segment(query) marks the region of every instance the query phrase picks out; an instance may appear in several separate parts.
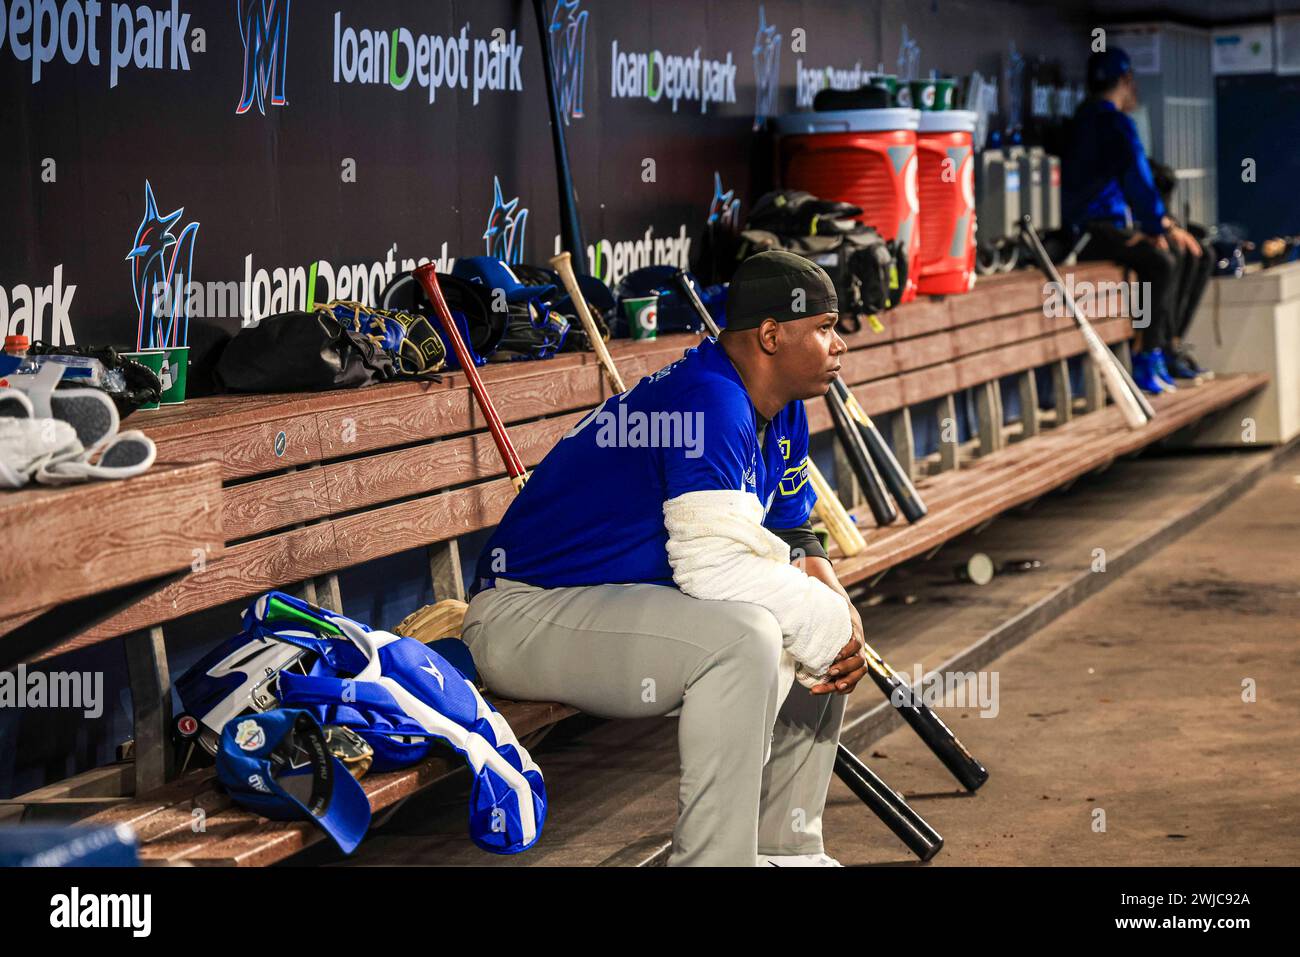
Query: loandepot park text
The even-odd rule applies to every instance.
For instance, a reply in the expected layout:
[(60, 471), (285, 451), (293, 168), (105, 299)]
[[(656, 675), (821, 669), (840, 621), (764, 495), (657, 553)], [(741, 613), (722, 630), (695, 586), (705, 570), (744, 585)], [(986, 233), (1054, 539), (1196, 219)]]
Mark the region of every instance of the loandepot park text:
[(1133, 329), (1146, 329), (1150, 324), (1151, 283), (1147, 282), (1075, 281), (1073, 273), (1065, 275), (1063, 287), (1052, 281), (1045, 282), (1043, 288), (1045, 316), (1049, 318), (1069, 317), (1066, 296), (1072, 297), (1081, 316), (1091, 319), (1099, 316), (1107, 318), (1131, 318)]
[(995, 671), (967, 672), (939, 672), (923, 673), (921, 665), (916, 663), (911, 681), (895, 688), (891, 694), (891, 703), (900, 708), (914, 704), (923, 704), (931, 708), (957, 708), (978, 707), (981, 718), (995, 718), (999, 712), (999, 673)]
[(524, 47), (516, 41), (516, 31), (512, 29), (507, 36), (502, 27), (490, 37), (470, 37), (468, 23), (462, 26), (458, 35), (414, 35), (405, 27), (373, 30), (343, 27), (340, 10), (333, 17), (333, 82), (388, 85), (397, 91), (405, 91), (413, 81), (427, 91), (428, 103), (435, 103), (438, 88), (470, 89), (472, 73), (473, 104), (477, 105), (483, 91), (523, 91), (520, 63)]
[(679, 101), (699, 102), (699, 113), (706, 113), (710, 103), (736, 103), (735, 80), (736, 70), (731, 51), (727, 52), (725, 61), (702, 58), (699, 46), (689, 56), (667, 55), (656, 49), (649, 52), (620, 52), (617, 40), (613, 40), (611, 48), (611, 98), (643, 98), (655, 103), (666, 98), (672, 105), (672, 112), (677, 112)]
[(629, 411), (626, 405), (619, 401), (617, 413), (602, 408), (577, 425), (569, 434), (575, 434), (590, 423), (597, 424), (596, 444), (603, 448), (615, 447), (684, 448), (687, 459), (701, 457), (703, 448), (704, 411), (685, 412), (679, 411)]
[(8, 0), (0, 0), (0, 51), (7, 47), (18, 61), (30, 61), (31, 84), (37, 84), (42, 80), (43, 67), (58, 58), (70, 66), (85, 62), (91, 67), (100, 67), (103, 53), (108, 55), (110, 89), (118, 86), (120, 72), (133, 66), (141, 70), (189, 71), (190, 42), (196, 43), (193, 52), (204, 52), (202, 41), (190, 36), (190, 13), (182, 12), (179, 0), (171, 0), (170, 8), (156, 9), (146, 4), (112, 3), (106, 5), (97, 0)]
[[(399, 257), (397, 243), (390, 244), (382, 260), (335, 265), (323, 259), (304, 265), (288, 267), (255, 267), (251, 252), (244, 257), (244, 276), (243, 281), (188, 283), (185, 292), (190, 317), (223, 318), (240, 318), (243, 327), (255, 326), (266, 317), (294, 310), (311, 310), (314, 305), (334, 300), (355, 300), (367, 305), (377, 304), (384, 288), (400, 271), (405, 273), (430, 261), (436, 262), (439, 273), (449, 272), (455, 260), (448, 255), (448, 244), (443, 242), (439, 257)], [(169, 295), (179, 295), (174, 289)]]
[(0, 710), (14, 708), (67, 708), (82, 709), (84, 718), (95, 719), (102, 715), (103, 672), (28, 671), (26, 665), (19, 664), (15, 671), (0, 672)]
[(859, 60), (852, 69), (840, 69), (830, 66), (822, 68), (805, 68), (802, 59), (796, 58), (796, 107), (804, 109), (811, 108), (815, 96), (821, 89), (828, 88), (836, 90), (856, 90), (865, 85), (872, 71), (864, 68)]

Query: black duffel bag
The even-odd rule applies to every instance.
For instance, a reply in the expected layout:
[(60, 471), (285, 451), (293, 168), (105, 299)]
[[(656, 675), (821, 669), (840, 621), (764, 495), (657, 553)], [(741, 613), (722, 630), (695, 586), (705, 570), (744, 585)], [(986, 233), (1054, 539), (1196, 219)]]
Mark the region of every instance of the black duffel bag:
[(226, 344), (217, 362), (214, 378), (219, 388), (231, 392), (286, 392), (359, 387), (395, 378), (397, 371), (392, 356), (384, 350), (378, 339), (345, 327), (324, 309), (313, 312), (294, 311), (267, 317), (254, 326), (244, 328)]

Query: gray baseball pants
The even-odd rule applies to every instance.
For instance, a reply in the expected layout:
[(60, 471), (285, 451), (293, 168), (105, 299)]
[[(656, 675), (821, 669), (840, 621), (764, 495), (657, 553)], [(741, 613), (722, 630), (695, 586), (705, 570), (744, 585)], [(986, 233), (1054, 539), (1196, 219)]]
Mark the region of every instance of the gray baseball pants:
[[(783, 703), (777, 702), (776, 676), (783, 635), (773, 614), (751, 603), (694, 599), (674, 588), (645, 584), (542, 588), (498, 578), (496, 587), (477, 594), (470, 603), (462, 635), (489, 690), (510, 699), (559, 701), (599, 717), (622, 718), (666, 716), (680, 708), (679, 739), (680, 762), (679, 811), (669, 865), (756, 866), (758, 854), (785, 855), (823, 852), (821, 820), (844, 712), (843, 695), (814, 696), (796, 682)], [(763, 761), (770, 740), (771, 759)]]

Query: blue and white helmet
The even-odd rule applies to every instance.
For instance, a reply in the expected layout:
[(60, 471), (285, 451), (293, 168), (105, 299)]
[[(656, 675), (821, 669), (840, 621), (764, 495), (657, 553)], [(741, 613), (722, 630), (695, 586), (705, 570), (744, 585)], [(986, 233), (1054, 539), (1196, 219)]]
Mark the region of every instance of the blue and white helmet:
[(252, 712), (262, 712), (278, 707), (275, 680), (284, 669), (307, 671), (315, 657), (325, 653), (331, 646), (321, 635), (342, 635), (336, 622), (351, 619), (275, 590), (260, 596), (242, 612), (242, 630), (199, 660), (175, 682), (185, 712), (177, 720), (178, 730), (186, 737), (196, 737), (209, 753), (215, 754), (223, 728), (231, 718)]

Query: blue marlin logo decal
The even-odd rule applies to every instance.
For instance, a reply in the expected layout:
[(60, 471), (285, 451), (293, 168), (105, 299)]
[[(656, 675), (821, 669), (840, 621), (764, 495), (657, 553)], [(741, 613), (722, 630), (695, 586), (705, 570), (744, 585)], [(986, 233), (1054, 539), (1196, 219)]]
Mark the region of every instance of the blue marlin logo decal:
[(779, 63), (782, 38), (775, 25), (767, 25), (765, 18), (765, 8), (760, 4), (760, 20), (753, 49), (756, 95), (755, 115), (753, 129), (758, 130), (762, 128), (767, 117), (774, 115), (777, 110), (777, 98), (779, 90)]
[[(188, 312), (185, 289), (191, 273), (194, 243), (200, 223), (192, 222), (185, 226), (178, 237), (170, 231), (182, 217), (184, 206), (161, 216), (150, 182), (146, 180), (145, 189), (146, 210), (135, 235), (133, 246), (126, 259), (131, 265), (134, 297), (138, 312), (137, 350), (183, 345), (188, 342)], [(183, 311), (185, 322), (183, 330), (178, 322)], [(183, 261), (184, 269), (178, 274), (177, 268)]]
[(519, 197), (514, 198), (508, 202), (504, 201), (499, 178), (494, 176), (494, 193), (493, 206), (489, 214), (487, 229), (483, 235), (487, 255), (497, 258), (511, 265), (522, 262), (525, 232), (528, 208), (519, 208)]
[(243, 83), (236, 113), (242, 114), (248, 111), (255, 101), (260, 114), (265, 115), (267, 99), (273, 107), (286, 105), (285, 86), (285, 73), (287, 64), (289, 0), (250, 0), (245, 8), (242, 0), (236, 0), (237, 19), (244, 50)]
[(723, 191), (719, 172), (715, 171), (714, 193), (712, 198), (707, 220), (708, 225), (719, 225), (725, 228), (735, 229), (739, 227), (739, 216), (740, 200), (736, 198), (734, 189)]
[(548, 29), (549, 44), (551, 49), (555, 88), (559, 99), (561, 112), (567, 126), (572, 119), (583, 118), (583, 81), (585, 57), (585, 41), (588, 11), (579, 11), (579, 0), (559, 0), (554, 9)]

